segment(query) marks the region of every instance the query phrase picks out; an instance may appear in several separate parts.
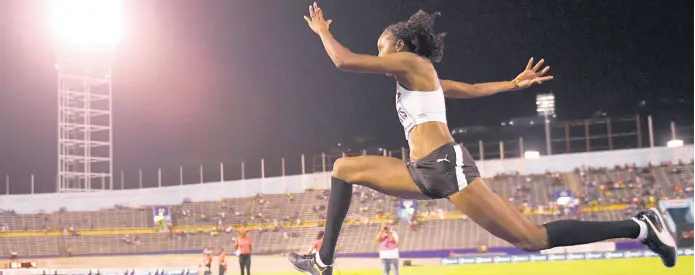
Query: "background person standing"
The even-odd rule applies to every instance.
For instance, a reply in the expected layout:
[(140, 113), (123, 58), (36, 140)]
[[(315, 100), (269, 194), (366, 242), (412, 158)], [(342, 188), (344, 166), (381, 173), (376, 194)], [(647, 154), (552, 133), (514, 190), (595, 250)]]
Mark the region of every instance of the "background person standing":
[(220, 253), (218, 254), (219, 270), (218, 275), (224, 275), (227, 268), (226, 255), (224, 248), (220, 248)]
[(239, 229), (239, 238), (235, 242), (234, 247), (237, 252), (239, 258), (239, 262), (241, 273), (241, 275), (244, 275), (244, 269), (246, 269), (246, 274), (251, 275), (250, 270), (251, 262), (252, 242), (251, 238), (247, 234), (247, 229)]
[(212, 274), (212, 270), (211, 267), (212, 261), (211, 250), (209, 250), (206, 246), (203, 251), (203, 259), (201, 265), (204, 269), (204, 275), (208, 275)]
[(317, 236), (317, 237), (313, 243), (311, 248), (308, 254), (312, 254), (317, 253), (320, 249), (322, 244), (324, 233), (324, 231), (320, 231)]
[(379, 255), (382, 262), (383, 268), (383, 274), (388, 275), (392, 266), (394, 271), (394, 275), (399, 275), (399, 262), (398, 241), (398, 237), (397, 233), (385, 224), (382, 224), (381, 229), (375, 240), (379, 243)]

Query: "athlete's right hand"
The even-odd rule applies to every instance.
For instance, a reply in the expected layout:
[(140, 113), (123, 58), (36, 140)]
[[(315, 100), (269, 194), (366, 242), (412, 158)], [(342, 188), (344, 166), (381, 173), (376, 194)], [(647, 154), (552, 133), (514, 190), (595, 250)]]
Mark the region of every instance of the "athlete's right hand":
[(314, 4), (309, 6), (309, 11), (310, 17), (304, 16), (305, 21), (307, 21), (308, 25), (315, 33), (320, 34), (323, 32), (328, 31), (330, 25), (333, 20), (325, 20), (321, 9), (315, 1)]

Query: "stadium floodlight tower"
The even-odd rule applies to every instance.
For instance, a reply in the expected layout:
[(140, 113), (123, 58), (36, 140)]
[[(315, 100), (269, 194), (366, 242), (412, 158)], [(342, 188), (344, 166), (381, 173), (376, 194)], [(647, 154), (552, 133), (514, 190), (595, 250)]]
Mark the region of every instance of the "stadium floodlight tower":
[(51, 12), (51, 23), (55, 34), (58, 101), (58, 163), (57, 192), (82, 192), (108, 188), (113, 190), (113, 153), (111, 64), (115, 47), (122, 37), (122, 0), (53, 0), (49, 2)]
[(536, 98), (537, 113), (544, 118), (546, 145), (547, 156), (552, 154), (552, 148), (550, 132), (550, 117), (555, 117), (555, 96), (551, 93), (546, 94), (538, 94)]
[(542, 116), (546, 117), (555, 115), (555, 98), (553, 94), (551, 93), (547, 93), (549, 94), (538, 94), (536, 97), (537, 113)]

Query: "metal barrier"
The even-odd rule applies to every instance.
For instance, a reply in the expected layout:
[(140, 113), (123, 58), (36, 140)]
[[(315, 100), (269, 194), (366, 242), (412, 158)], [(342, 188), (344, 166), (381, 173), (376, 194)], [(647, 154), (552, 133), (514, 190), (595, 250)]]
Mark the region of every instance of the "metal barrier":
[[(662, 146), (675, 139), (685, 144), (693, 144), (693, 126), (681, 126), (672, 122), (655, 124), (651, 116), (645, 117), (637, 115), (622, 117), (606, 117), (567, 121), (558, 121), (546, 120), (547, 126), (532, 119), (526, 120), (522, 123), (504, 123), (499, 127), (481, 127), (457, 128), (452, 131), (455, 140), (463, 145), (476, 160), (519, 158), (533, 156), (595, 151)], [(378, 155), (407, 160), (409, 155), (408, 148), (373, 148), (333, 148), (331, 153), (307, 154), (291, 157), (265, 158), (260, 160), (201, 164), (190, 164), (181, 166), (150, 169), (140, 169), (136, 171), (114, 171), (113, 187), (106, 178), (92, 180), (93, 191), (112, 189), (134, 189), (193, 184), (254, 178), (262, 178), (332, 171), (334, 161), (343, 156)], [(4, 194), (33, 194), (35, 180), (56, 180), (54, 179), (35, 179), (33, 174), (29, 178), (15, 179), (5, 174), (5, 187)]]

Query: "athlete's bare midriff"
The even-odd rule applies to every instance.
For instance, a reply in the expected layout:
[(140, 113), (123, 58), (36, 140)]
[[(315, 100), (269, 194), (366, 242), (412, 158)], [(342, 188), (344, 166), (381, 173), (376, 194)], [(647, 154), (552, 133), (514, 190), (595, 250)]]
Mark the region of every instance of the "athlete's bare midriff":
[[(408, 140), (410, 152), (410, 159), (414, 161), (425, 157), (435, 150), (448, 143), (454, 141), (446, 124), (441, 122), (431, 121), (433, 122), (427, 122), (417, 125), (410, 131)], [(409, 75), (403, 79), (396, 77), (396, 81), (405, 88), (411, 91), (433, 91), (441, 87), (440, 81), (433, 64), (428, 59), (417, 56), (419, 62), (420, 60), (418, 73)]]
[(446, 124), (439, 122), (427, 122), (415, 126), (411, 131), (409, 137), (410, 159), (414, 161), (425, 157), (435, 150), (446, 144), (454, 141)]

